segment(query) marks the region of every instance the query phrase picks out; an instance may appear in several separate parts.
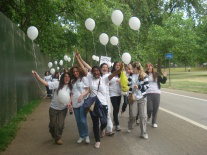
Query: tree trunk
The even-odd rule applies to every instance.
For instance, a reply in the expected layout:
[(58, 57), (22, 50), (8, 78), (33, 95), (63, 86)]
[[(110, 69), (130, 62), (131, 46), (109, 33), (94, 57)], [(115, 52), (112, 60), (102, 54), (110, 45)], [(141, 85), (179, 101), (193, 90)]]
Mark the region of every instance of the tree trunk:
[(162, 66), (161, 62), (161, 58), (158, 58), (158, 59), (157, 72), (161, 74), (161, 64)]

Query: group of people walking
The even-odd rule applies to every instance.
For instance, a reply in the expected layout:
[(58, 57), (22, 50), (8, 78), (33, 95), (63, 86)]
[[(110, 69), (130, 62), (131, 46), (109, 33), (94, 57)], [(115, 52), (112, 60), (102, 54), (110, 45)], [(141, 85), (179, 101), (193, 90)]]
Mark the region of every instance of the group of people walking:
[[(90, 143), (89, 133), (87, 121), (87, 112), (84, 108), (84, 104), (87, 98), (97, 96), (99, 102), (97, 102), (99, 109), (95, 111), (90, 111), (93, 127), (94, 136), (96, 141), (94, 147), (99, 149), (100, 145), (100, 138), (106, 136), (112, 136), (115, 134), (113, 130), (117, 131), (121, 131), (119, 120), (119, 112), (124, 113), (126, 110), (127, 105), (129, 105), (129, 115), (128, 128), (127, 132), (131, 132), (134, 123), (138, 115), (138, 117), (140, 124), (141, 133), (140, 137), (146, 139), (148, 138), (146, 126), (148, 120), (149, 122), (152, 116), (152, 127), (158, 127), (157, 122), (157, 114), (160, 102), (160, 83), (165, 83), (167, 79), (165, 70), (163, 73), (163, 77), (155, 71), (153, 66), (151, 63), (147, 63), (145, 73), (143, 68), (139, 62), (135, 62), (126, 66), (125, 66), (119, 62), (115, 62), (110, 73), (108, 65), (104, 63), (99, 66), (92, 67), (83, 60), (77, 52), (76, 55), (76, 59), (78, 63), (70, 68), (69, 72), (65, 72), (61, 75), (59, 80), (53, 81), (48, 81), (41, 78), (36, 71), (32, 71), (34, 76), (44, 85), (50, 90), (54, 90), (54, 95), (52, 99), (49, 111), (50, 122), (49, 125), (49, 130), (57, 145), (63, 144), (61, 138), (64, 125), (64, 121), (67, 113), (67, 109), (73, 110), (78, 128), (79, 138), (76, 143), (81, 143), (84, 141)], [(130, 89), (127, 93), (122, 93), (122, 89), (120, 83), (120, 74), (123, 69), (124, 68), (127, 76)], [(63, 102), (59, 99), (61, 91), (63, 91), (70, 95), (67, 96), (68, 103)], [(128, 103), (128, 98), (133, 96), (136, 98), (133, 102)], [(122, 95), (124, 99), (123, 107), (120, 107)], [(113, 108), (113, 122), (111, 116), (112, 106)]]

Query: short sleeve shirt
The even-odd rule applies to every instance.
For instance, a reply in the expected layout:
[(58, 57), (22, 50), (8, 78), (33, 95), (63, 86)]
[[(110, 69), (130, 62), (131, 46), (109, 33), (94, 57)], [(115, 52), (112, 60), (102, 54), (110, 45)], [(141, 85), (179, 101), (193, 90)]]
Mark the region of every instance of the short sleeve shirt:
[(78, 102), (78, 99), (82, 93), (84, 93), (89, 86), (89, 82), (87, 78), (85, 77), (81, 78), (79, 78), (73, 85), (72, 93), (73, 95), (72, 100), (72, 104), (74, 108), (78, 108), (83, 105), (84, 101), (85, 98), (86, 100), (87, 96), (86, 94), (86, 97), (85, 95), (81, 102)]

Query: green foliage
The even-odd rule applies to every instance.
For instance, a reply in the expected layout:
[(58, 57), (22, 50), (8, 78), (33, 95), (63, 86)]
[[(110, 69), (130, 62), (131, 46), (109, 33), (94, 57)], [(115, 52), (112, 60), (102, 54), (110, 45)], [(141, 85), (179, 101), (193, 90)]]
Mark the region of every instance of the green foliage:
[[(32, 25), (36, 26), (39, 31), (39, 36), (35, 41), (40, 47), (42, 52), (47, 54), (56, 59), (62, 59), (66, 53), (72, 57), (72, 53), (77, 49), (79, 50), (83, 58), (89, 62), (93, 62), (91, 56), (95, 53), (94, 44), (96, 49), (97, 55), (105, 55), (105, 48), (99, 41), (99, 35), (102, 33), (107, 33), (109, 37), (117, 35), (117, 27), (111, 22), (111, 15), (114, 10), (118, 9), (122, 11), (124, 15), (124, 21), (118, 29), (118, 33), (120, 44), (120, 49), (121, 53), (128, 52), (132, 55), (132, 60), (144, 62), (149, 61), (155, 64), (159, 58), (164, 58), (164, 54), (171, 51), (174, 55), (173, 62), (188, 65), (194, 62), (202, 63), (206, 61), (205, 54), (206, 56), (206, 3), (202, 0), (166, 0), (112, 0), (99, 0), (95, 1), (87, 0), (23, 0), (16, 1), (8, 0), (1, 0), (0, 5), (1, 11), (6, 15), (22, 29), (26, 33), (27, 28)], [(130, 29), (128, 23), (131, 16), (137, 16), (141, 22), (141, 27), (139, 33)], [(117, 48), (108, 43), (106, 49), (109, 56), (113, 58), (113, 61), (120, 61)], [(92, 18), (96, 21), (96, 26), (93, 32), (94, 36), (94, 43), (93, 40), (92, 33), (85, 28), (85, 20), (88, 18)]]
[(6, 148), (11, 142), (15, 137), (16, 135), (17, 130), (20, 128), (20, 124), (22, 121), (26, 121), (26, 119), (27, 115), (31, 114), (40, 103), (40, 100), (35, 100), (29, 103), (20, 110), (18, 111), (16, 116), (8, 123), (4, 126), (5, 127), (0, 128), (0, 152), (6, 149)]

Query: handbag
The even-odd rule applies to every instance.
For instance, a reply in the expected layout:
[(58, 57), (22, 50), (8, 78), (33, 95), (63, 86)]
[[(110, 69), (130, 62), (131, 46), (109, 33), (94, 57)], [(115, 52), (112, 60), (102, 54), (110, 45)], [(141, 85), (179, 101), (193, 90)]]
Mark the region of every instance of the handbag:
[(130, 96), (129, 96), (128, 100), (130, 104), (133, 104), (134, 103), (136, 99), (134, 94), (134, 90)]
[[(96, 96), (87, 98), (84, 102), (83, 106), (86, 111), (94, 111), (95, 104), (97, 99), (98, 99), (97, 95)], [(98, 90), (97, 88), (97, 93), (98, 95), (98, 92), (100, 84), (100, 80), (99, 79)]]

